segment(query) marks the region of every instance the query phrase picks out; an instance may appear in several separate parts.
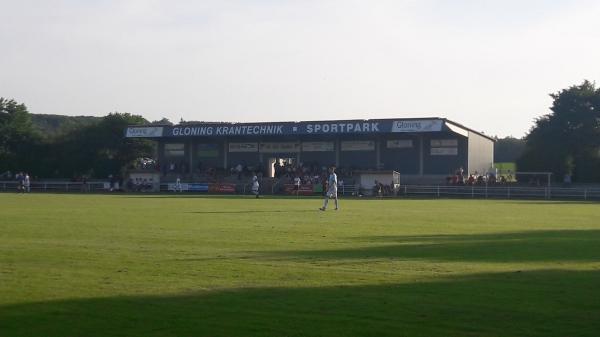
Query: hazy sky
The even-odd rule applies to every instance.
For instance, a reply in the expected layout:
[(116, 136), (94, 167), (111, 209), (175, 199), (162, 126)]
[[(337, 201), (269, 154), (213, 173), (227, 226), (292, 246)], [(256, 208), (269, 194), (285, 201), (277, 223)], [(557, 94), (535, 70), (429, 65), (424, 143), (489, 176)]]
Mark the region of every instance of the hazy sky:
[(341, 0), (183, 1), (137, 0), (133, 1), (73, 0), (54, 1), (0, 0), (0, 97), (13, 98), (28, 105), (30, 112), (76, 115), (103, 115), (113, 111), (141, 114), (151, 121), (165, 116), (171, 120), (266, 121), (439, 116), (449, 118), (490, 135), (525, 135), (535, 117), (548, 113), (551, 102), (548, 94), (588, 79), (600, 81), (600, 0), (427, 0), (363, 1)]

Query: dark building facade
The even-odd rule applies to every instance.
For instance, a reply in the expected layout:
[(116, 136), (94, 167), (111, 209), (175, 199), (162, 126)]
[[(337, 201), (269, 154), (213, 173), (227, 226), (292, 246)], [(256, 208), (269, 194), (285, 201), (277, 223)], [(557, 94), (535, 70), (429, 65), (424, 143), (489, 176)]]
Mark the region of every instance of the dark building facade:
[(459, 124), (443, 118), (348, 120), (268, 123), (204, 123), (167, 126), (153, 125), (128, 127), (125, 131), (125, 136), (131, 138), (148, 138), (158, 141), (158, 158), (160, 163), (182, 163), (187, 173), (210, 167), (227, 169), (239, 164), (256, 167), (271, 175), (273, 163), (282, 160), (306, 163), (315, 163), (362, 170), (396, 170), (406, 177), (445, 176), (461, 167), (468, 173), (486, 173), (493, 165), (493, 139)]

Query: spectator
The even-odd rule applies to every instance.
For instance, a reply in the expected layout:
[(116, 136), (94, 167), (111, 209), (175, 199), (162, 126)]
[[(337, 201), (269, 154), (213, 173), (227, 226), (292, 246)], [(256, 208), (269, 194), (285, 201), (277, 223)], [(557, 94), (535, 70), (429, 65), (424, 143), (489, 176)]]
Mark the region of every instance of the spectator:
[(22, 192), (25, 192), (29, 193), (30, 191), (30, 177), (28, 173), (25, 173), (23, 180), (23, 185), (24, 183), (23, 189), (25, 190)]
[(88, 183), (87, 178), (86, 176), (82, 176), (81, 183), (81, 192), (87, 192), (88, 190)]
[(20, 192), (24, 192), (24, 174), (21, 172), (19, 172), (15, 177), (15, 178), (17, 182), (17, 191)]
[(299, 195), (299, 192), (301, 184), (301, 180), (297, 175), (294, 179), (294, 190), (297, 196)]

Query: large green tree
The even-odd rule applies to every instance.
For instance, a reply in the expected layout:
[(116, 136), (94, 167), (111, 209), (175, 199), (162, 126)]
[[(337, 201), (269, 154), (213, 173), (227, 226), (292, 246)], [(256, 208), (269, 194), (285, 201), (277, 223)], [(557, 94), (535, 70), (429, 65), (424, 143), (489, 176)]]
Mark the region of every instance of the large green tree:
[(510, 136), (503, 138), (496, 138), (496, 141), (494, 145), (494, 162), (499, 163), (504, 163), (508, 162), (512, 163), (517, 161), (517, 160), (523, 153), (525, 149), (525, 140), (521, 138), (515, 138)]
[(152, 156), (154, 149), (153, 142), (141, 139), (130, 139), (124, 137), (124, 131), (127, 126), (149, 123), (143, 117), (126, 113), (113, 113), (89, 123), (82, 123), (68, 127), (61, 125), (55, 127), (61, 130), (53, 137), (42, 137), (32, 122), (32, 117), (24, 104), (11, 100), (0, 98), (0, 175), (7, 171), (24, 171), (41, 178), (49, 177), (64, 178), (70, 178), (83, 175), (100, 178), (106, 178), (109, 174), (118, 175), (129, 164), (137, 158), (144, 156)]
[(29, 170), (35, 163), (36, 151), (39, 137), (32, 125), (31, 118), (26, 106), (11, 99), (10, 100), (0, 97), (0, 174), (6, 171)]
[(556, 178), (560, 179), (566, 174), (572, 174), (575, 181), (584, 182), (600, 182), (600, 88), (590, 81), (585, 81), (580, 85), (573, 86), (551, 95), (554, 100), (550, 113), (537, 119), (534, 125), (526, 137), (526, 147), (525, 151), (518, 161), (519, 171), (549, 171), (554, 173)]
[(129, 164), (137, 158), (144, 156), (153, 156), (154, 144), (149, 140), (125, 138), (124, 131), (127, 126), (148, 123), (143, 117), (124, 113), (112, 113), (104, 117), (98, 123), (74, 130), (55, 139), (48, 146), (48, 166), (52, 171), (44, 174), (50, 176), (70, 177), (84, 175), (99, 178), (105, 178), (110, 174), (117, 175)]

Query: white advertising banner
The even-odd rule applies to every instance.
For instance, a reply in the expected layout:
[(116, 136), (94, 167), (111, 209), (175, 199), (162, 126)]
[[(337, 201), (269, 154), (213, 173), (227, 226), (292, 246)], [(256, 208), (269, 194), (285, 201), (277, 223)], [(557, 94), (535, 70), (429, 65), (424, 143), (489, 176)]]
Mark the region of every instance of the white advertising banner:
[(330, 152), (334, 151), (334, 142), (302, 142), (302, 151), (305, 152)]
[(134, 138), (155, 137), (162, 137), (163, 133), (163, 127), (128, 127), (126, 133), (126, 137), (129, 138)]
[(448, 147), (446, 148), (431, 148), (431, 152), (430, 152), (432, 156), (454, 156), (458, 155), (458, 148), (454, 148)]
[(443, 122), (442, 120), (407, 120), (403, 121), (394, 121), (392, 127), (392, 132), (438, 132), (442, 130)]
[(430, 141), (431, 147), (457, 147), (458, 145), (458, 140), (456, 139), (433, 139)]
[(375, 149), (375, 142), (373, 141), (342, 141), (341, 144), (341, 151), (371, 151)]
[(387, 143), (387, 148), (393, 149), (404, 148), (412, 148), (413, 146), (413, 141), (410, 139), (402, 139), (398, 140), (388, 140)]
[(275, 142), (271, 143), (259, 143), (259, 151), (263, 153), (273, 153), (296, 152), (300, 152), (300, 143), (296, 142)]
[(258, 143), (254, 143), (250, 142), (248, 143), (229, 143), (229, 152), (257, 152), (258, 150)]

